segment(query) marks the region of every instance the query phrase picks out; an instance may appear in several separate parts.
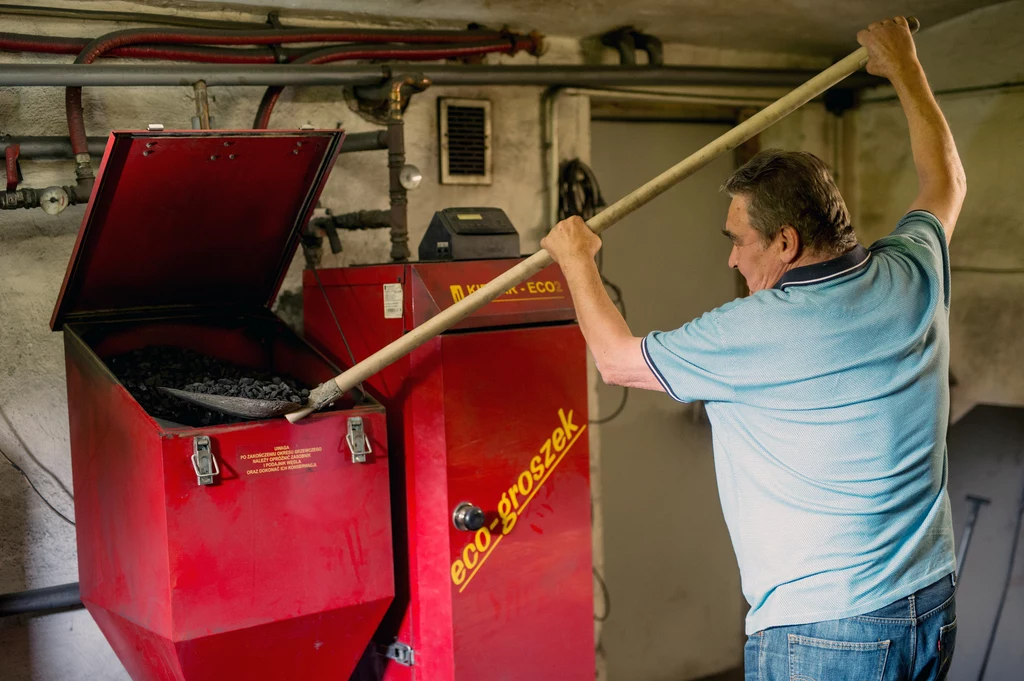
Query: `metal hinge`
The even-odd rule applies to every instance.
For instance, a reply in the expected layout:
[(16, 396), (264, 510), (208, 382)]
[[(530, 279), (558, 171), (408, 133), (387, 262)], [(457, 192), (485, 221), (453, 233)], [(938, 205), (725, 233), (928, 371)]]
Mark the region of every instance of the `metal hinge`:
[(367, 454), (372, 453), (372, 449), (369, 441), (364, 432), (363, 419), (360, 417), (350, 417), (347, 421), (347, 431), (346, 440), (352, 456), (352, 463), (365, 463), (367, 459)]
[(220, 474), (219, 466), (212, 452), (211, 441), (208, 436), (196, 436), (194, 439), (193, 453), (191, 459), (193, 467), (197, 477), (198, 484), (202, 486), (214, 484), (214, 478)]
[(414, 666), (414, 649), (407, 644), (397, 641), (388, 646), (384, 656), (404, 666)]

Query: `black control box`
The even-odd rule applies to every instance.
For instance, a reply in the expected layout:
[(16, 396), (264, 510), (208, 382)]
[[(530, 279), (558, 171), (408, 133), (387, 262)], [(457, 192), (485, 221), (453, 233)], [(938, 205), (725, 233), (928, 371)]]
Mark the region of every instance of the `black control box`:
[(419, 246), (419, 261), (455, 261), (520, 257), (520, 245), (518, 232), (504, 212), (497, 208), (449, 208), (435, 213)]

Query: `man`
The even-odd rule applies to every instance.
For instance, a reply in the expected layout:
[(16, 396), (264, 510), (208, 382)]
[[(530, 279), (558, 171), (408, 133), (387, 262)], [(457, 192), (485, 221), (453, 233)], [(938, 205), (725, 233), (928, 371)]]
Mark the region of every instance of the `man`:
[(678, 401), (704, 400), (712, 426), (720, 496), (751, 608), (747, 617), (746, 678), (752, 680), (878, 681), (945, 678), (955, 644), (954, 547), (946, 480), (945, 438), (948, 408), (948, 244), (966, 191), (965, 176), (948, 127), (930, 91), (905, 20), (901, 17), (870, 25), (857, 39), (869, 52), (868, 71), (892, 81), (907, 117), (920, 192), (892, 234), (866, 249), (857, 244), (848, 211), (825, 165), (809, 154), (768, 151), (756, 156), (724, 185), (732, 197), (724, 232), (734, 242), (728, 265), (743, 274), (752, 295), (724, 305), (674, 331), (634, 337), (605, 292), (593, 259), (601, 242), (578, 217), (561, 222), (542, 242), (566, 274), (582, 331), (606, 383), (667, 392)]

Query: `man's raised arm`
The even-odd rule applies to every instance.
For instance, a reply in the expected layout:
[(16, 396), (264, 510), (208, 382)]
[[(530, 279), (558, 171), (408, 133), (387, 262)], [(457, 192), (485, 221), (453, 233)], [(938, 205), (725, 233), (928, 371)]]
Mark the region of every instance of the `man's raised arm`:
[(951, 132), (927, 82), (925, 74), (918, 60), (912, 36), (903, 16), (872, 24), (857, 35), (858, 42), (869, 50), (868, 73), (888, 78), (895, 89), (908, 121), (912, 149), (919, 180), (919, 193), (908, 210), (928, 210), (940, 220), (945, 230), (947, 243), (951, 238), (966, 192), (966, 177)]

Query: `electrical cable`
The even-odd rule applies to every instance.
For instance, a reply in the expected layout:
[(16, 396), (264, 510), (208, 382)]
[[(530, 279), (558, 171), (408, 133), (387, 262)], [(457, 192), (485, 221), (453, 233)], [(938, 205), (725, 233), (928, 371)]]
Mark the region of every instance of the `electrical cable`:
[[(592, 565), (592, 569), (593, 575), (600, 585), (604, 604), (604, 613), (600, 616), (594, 613), (594, 621), (599, 622), (605, 622), (609, 617), (611, 613), (611, 594), (603, 577), (596, 567)], [(594, 499), (591, 494), (590, 499), (591, 526), (592, 530), (594, 526)]]
[(17, 472), (21, 474), (34, 492), (44, 503), (51, 510), (64, 521), (72, 526), (76, 525), (74, 521), (69, 518), (60, 511), (42, 494), (33, 481), (23, 469), (4, 452), (0, 449), (0, 454)]
[[(606, 206), (595, 175), (589, 167), (578, 158), (566, 162), (562, 167), (559, 178), (559, 201), (558, 216), (561, 221), (576, 214), (587, 221)], [(596, 257), (597, 268), (603, 285), (611, 292), (610, 297), (613, 303), (621, 312), (623, 319), (627, 319), (626, 307), (621, 288), (606, 277), (603, 272), (603, 250), (599, 250)], [(625, 409), (628, 399), (629, 391), (628, 387), (623, 387), (621, 400), (615, 410), (608, 416), (587, 421), (594, 425), (605, 424), (618, 417)]]
[(604, 611), (599, 617), (596, 613), (594, 616), (594, 620), (598, 622), (605, 622), (610, 617), (611, 611), (611, 599), (609, 590), (603, 578), (596, 567), (592, 567), (593, 575), (597, 580), (602, 590), (602, 598), (605, 605)]
[(574, 215), (578, 215), (587, 221), (606, 206), (595, 175), (589, 167), (578, 158), (566, 162), (562, 167), (559, 180), (559, 219), (563, 220)]
[(1024, 490), (1022, 492), (1019, 504), (1014, 536), (1011, 547), (1007, 571), (995, 617), (988, 639), (982, 663), (977, 677), (977, 681), (983, 681), (994, 643), (1003, 610), (1012, 580), (1015, 562), (1022, 526), (1024, 522)]
[(42, 463), (38, 458), (31, 450), (19, 433), (4, 410), (0, 407), (0, 418), (5, 424), (18, 444), (28, 457), (53, 480), (62, 491), (74, 502), (74, 495), (59, 476)]

